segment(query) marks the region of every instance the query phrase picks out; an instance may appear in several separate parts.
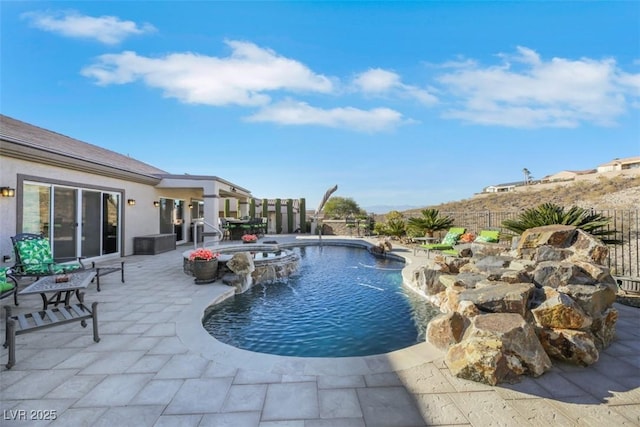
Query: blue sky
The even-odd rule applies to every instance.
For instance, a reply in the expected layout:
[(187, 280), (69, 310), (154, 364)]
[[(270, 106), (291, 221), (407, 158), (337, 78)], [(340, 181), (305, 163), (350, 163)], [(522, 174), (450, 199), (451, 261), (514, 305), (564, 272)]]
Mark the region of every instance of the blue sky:
[(170, 2), (43, 2), (1, 1), (1, 113), (136, 158), (170, 172), (218, 176), (242, 186), (259, 198), (306, 197), (308, 206), (314, 209), (327, 189), (338, 184), (336, 196), (351, 197), (362, 206), (426, 206), (470, 197), (487, 185), (521, 180), (523, 167), (529, 169), (535, 179), (564, 170), (585, 170), (613, 159), (640, 155), (640, 2)]

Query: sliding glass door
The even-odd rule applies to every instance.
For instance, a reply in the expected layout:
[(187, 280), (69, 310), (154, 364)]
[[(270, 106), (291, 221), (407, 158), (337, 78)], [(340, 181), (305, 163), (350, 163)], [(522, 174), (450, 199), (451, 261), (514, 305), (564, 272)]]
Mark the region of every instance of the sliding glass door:
[(22, 232), (29, 233), (43, 234), (51, 240), (54, 257), (58, 260), (80, 257), (92, 258), (104, 255), (118, 253), (122, 236), (119, 234), (121, 218), (120, 207), (121, 193), (50, 184), (25, 182), (23, 185)]
[(56, 258), (74, 258), (78, 256), (77, 239), (77, 229), (78, 225), (77, 214), (77, 200), (78, 190), (64, 187), (54, 187), (53, 198), (53, 227), (52, 231), (53, 253)]
[(96, 191), (90, 191), (86, 190), (82, 192), (82, 226), (81, 251), (83, 256), (88, 257), (95, 257), (101, 255), (101, 241), (95, 236), (100, 236), (102, 226), (101, 217), (101, 206), (102, 202), (101, 193)]

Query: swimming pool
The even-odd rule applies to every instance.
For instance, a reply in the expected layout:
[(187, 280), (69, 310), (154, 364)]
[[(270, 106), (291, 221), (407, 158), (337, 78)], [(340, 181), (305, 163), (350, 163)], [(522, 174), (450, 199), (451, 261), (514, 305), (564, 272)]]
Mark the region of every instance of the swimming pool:
[(255, 286), (244, 294), (237, 295), (207, 309), (203, 321), (204, 328), (215, 338), (229, 345), (252, 351), (280, 355), (310, 357), (336, 357), (361, 356), (386, 353), (424, 341), (424, 330), (429, 319), (439, 311), (402, 286), (401, 271), (405, 263), (393, 260), (376, 258), (364, 249), (338, 246), (307, 246), (292, 249), (300, 256), (299, 271), (285, 282)]

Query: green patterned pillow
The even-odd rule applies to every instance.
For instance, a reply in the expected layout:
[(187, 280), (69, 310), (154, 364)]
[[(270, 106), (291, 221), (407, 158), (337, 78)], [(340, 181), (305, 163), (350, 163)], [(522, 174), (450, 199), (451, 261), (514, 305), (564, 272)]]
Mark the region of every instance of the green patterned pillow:
[(14, 289), (14, 284), (10, 282), (7, 281), (7, 277), (6, 272), (9, 268), (1, 267), (0, 268), (0, 292), (4, 292), (9, 291)]
[(460, 234), (449, 232), (443, 238), (441, 243), (444, 245), (448, 245), (452, 246), (456, 244), (460, 236)]
[(60, 274), (69, 272), (80, 269), (82, 266), (78, 263), (61, 265), (54, 262), (48, 238), (27, 240), (17, 242), (16, 244), (23, 266), (25, 272), (31, 274)]
[(16, 247), (19, 253), (22, 264), (28, 265), (33, 264), (41, 264), (52, 263), (53, 259), (48, 239), (44, 238), (43, 239), (31, 240), (24, 240), (16, 243)]

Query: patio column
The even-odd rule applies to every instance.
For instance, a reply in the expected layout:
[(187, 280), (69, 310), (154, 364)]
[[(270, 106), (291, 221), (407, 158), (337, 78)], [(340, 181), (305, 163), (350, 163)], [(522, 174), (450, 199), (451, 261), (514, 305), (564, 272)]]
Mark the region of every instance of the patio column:
[(244, 197), (246, 198), (238, 199), (239, 207), (240, 217), (245, 217), (249, 215), (249, 203), (248, 198)]
[(218, 185), (214, 182), (205, 183), (203, 190), (204, 210), (204, 219), (207, 224), (205, 224), (205, 230), (210, 229), (210, 225), (219, 228), (219, 220), (220, 200)]

